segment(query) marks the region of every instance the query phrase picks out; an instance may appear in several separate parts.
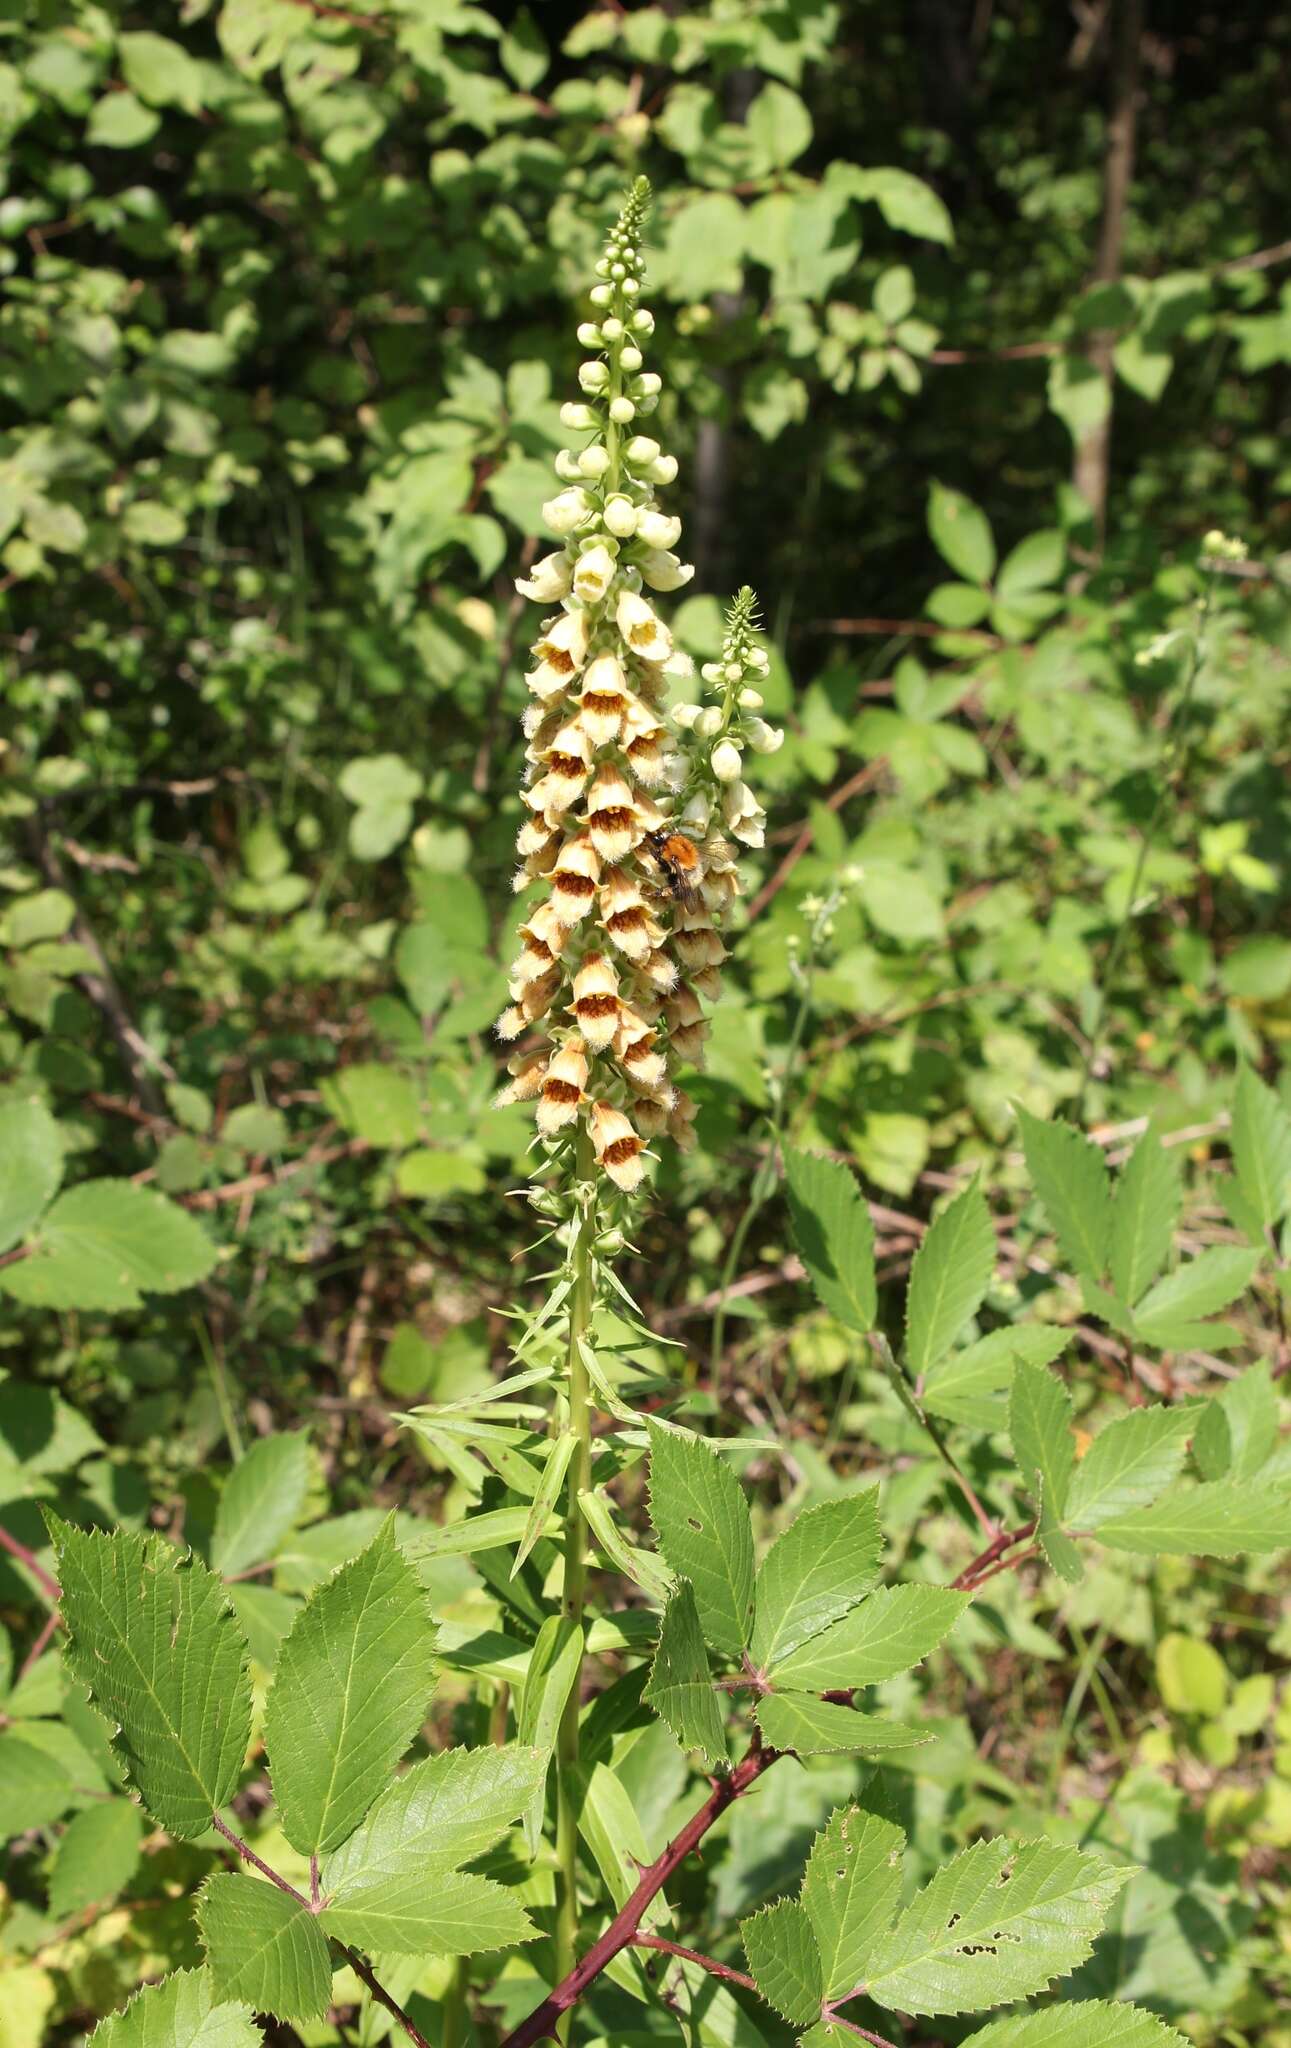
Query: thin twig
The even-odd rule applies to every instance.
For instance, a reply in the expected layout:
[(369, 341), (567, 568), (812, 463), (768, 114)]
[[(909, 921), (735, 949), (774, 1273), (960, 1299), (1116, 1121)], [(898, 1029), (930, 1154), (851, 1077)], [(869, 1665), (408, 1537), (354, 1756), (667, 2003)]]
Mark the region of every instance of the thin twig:
[(40, 1562), (32, 1551), (0, 1524), (0, 1546), (29, 1571), (52, 1606), (57, 1606), (62, 1595), (56, 1581)]
[(712, 1975), (755, 1992), (759, 1989), (752, 1977), (698, 1951), (655, 1935), (639, 1934), (633, 1938), (632, 1946), (659, 1951), (696, 1964)]

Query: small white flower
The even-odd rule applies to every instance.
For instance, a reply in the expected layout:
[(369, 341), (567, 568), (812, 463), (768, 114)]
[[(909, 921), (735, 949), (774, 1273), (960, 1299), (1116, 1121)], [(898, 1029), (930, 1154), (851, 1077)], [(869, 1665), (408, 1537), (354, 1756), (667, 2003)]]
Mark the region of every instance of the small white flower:
[(651, 661), (665, 661), (672, 652), (671, 635), (658, 618), (647, 600), (636, 593), (625, 591), (620, 594), (616, 609), (616, 622), (620, 633), (629, 650)]
[(722, 728), (723, 716), (719, 707), (710, 706), (700, 709), (693, 728), (700, 738), (715, 738)]
[(674, 707), (672, 714), (675, 725), (683, 731), (691, 731), (700, 715), (702, 707), (692, 702), (681, 702)]
[(518, 593), (537, 602), (550, 603), (558, 600), (568, 594), (572, 580), (572, 566), (565, 552), (559, 551), (542, 558), (533, 565), (527, 578), (516, 579), (515, 587)]
[(712, 807), (708, 796), (702, 792), (697, 792), (687, 803), (682, 812), (681, 823), (693, 827), (698, 833), (706, 833), (711, 819)]
[(662, 593), (672, 592), (689, 582), (695, 574), (694, 565), (681, 563), (676, 554), (656, 549), (646, 554), (639, 563), (643, 580), (652, 589)]
[(613, 581), (616, 565), (606, 546), (599, 544), (580, 556), (573, 570), (572, 583), (575, 594), (585, 604), (595, 604), (605, 597)]
[(582, 476), (578, 460), (571, 449), (561, 449), (556, 454), (553, 464), (557, 477), (564, 482), (578, 483)]
[(570, 532), (587, 518), (593, 509), (591, 501), (586, 492), (577, 487), (563, 491), (542, 506), (542, 520), (554, 533), (561, 534)]
[(681, 536), (681, 519), (652, 509), (641, 512), (636, 523), (636, 530), (641, 539), (652, 549), (670, 550)]
[(724, 738), (716, 744), (710, 757), (710, 765), (714, 774), (720, 782), (727, 784), (736, 782), (741, 775), (742, 762), (739, 748), (730, 738)]
[(678, 461), (673, 455), (661, 455), (649, 468), (650, 480), (662, 487), (674, 483), (678, 473)]
[(606, 500), (602, 515), (604, 524), (610, 533), (623, 540), (630, 537), (638, 530), (638, 510), (627, 497), (616, 495)]
[(593, 359), (584, 361), (579, 367), (578, 375), (579, 387), (589, 394), (596, 394), (605, 390), (609, 383), (609, 368), (603, 361)]

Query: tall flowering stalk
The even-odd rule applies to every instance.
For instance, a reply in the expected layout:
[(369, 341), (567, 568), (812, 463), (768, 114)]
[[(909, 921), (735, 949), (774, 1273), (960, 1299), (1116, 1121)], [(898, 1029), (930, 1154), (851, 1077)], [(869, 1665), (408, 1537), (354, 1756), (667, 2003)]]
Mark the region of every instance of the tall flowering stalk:
[[(579, 325), (581, 399), (563, 405), (560, 418), (580, 445), (560, 450), (554, 468), (563, 487), (543, 508), (545, 523), (565, 544), (536, 563), (517, 590), (545, 608), (527, 676), (525, 819), (518, 836), (518, 891), (540, 883), (543, 893), (524, 919), (499, 1036), (515, 1045), (505, 1099), (532, 1101), (548, 1182), (534, 1193), (535, 1207), (561, 1224), (567, 1253), (561, 1296), (568, 1300), (567, 1407), (554, 1421), (569, 1437), (562, 1615), (581, 1631), (586, 1581), (586, 1507), (592, 1496), (590, 1330), (600, 1257), (622, 1243), (614, 1211), (641, 1186), (651, 1139), (690, 1147), (695, 1106), (677, 1076), (700, 1063), (727, 950), (720, 928), (738, 893), (737, 850), (762, 845), (766, 816), (743, 776), (745, 750), (772, 752), (783, 737), (759, 716), (769, 657), (756, 638), (754, 593), (744, 588), (730, 607), (721, 658), (701, 669), (706, 701), (669, 704), (674, 685), (694, 675), (653, 600), (688, 584), (694, 571), (675, 554), (682, 524), (656, 498), (677, 477), (677, 460), (640, 426), (658, 408), (661, 379), (643, 365), (655, 318), (640, 302), (644, 268), (640, 239), (651, 193), (638, 179), (597, 264), (589, 319)], [(575, 1775), (579, 1751), (579, 1685), (572, 1686), (557, 1743), (558, 1974), (572, 1966), (578, 1926)]]

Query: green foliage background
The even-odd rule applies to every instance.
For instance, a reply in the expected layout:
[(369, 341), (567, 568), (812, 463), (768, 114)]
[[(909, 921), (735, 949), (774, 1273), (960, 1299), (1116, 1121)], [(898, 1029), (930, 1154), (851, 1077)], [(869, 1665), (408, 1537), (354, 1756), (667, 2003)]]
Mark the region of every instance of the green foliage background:
[[(807, 960), (812, 1000), (784, 1116), (795, 1144), (851, 1161), (873, 1199), (883, 1299), (896, 1300), (933, 1204), (983, 1166), (1003, 1246), (986, 1310), (1080, 1326), (1069, 1377), (1082, 1429), (1116, 1386), (1118, 1342), (1054, 1276), (1048, 1226), (1024, 1179), (1012, 1105), (1075, 1116), (1119, 1159), (1146, 1117), (1181, 1160), (1187, 1250), (1232, 1245), (1228, 1132), (1240, 1057), (1291, 1108), (1291, 813), (1286, 414), (1291, 323), (1284, 156), (1291, 16), (1249, 3), (1210, 14), (1156, 0), (1145, 28), (1122, 275), (1091, 286), (1107, 149), (1110, 37), (1055, 7), (809, 0), (534, 10), (401, 0), (361, 10), (268, 0), (131, 8), (14, 0), (0, 19), (0, 677), (0, 1082), (7, 1143), (30, 1145), (41, 1194), (0, 1245), (6, 1300), (0, 1521), (45, 1555), (38, 1504), (209, 1544), (223, 1490), (220, 1570), (261, 1570), (240, 1612), (267, 1666), (301, 1592), (374, 1533), (377, 1502), (439, 1513), (454, 1472), (395, 1431), (393, 1410), (478, 1390), (505, 1351), (499, 1317), (534, 1220), (516, 1200), (530, 1124), (492, 1103), (520, 770), (521, 610), (510, 580), (537, 530), (572, 374), (577, 299), (626, 180), (644, 168), (658, 189), (650, 288), (693, 585), (678, 636), (707, 658), (733, 581), (757, 584), (777, 651), (768, 703), (790, 737), (763, 769), (773, 827), (702, 1077), (698, 1151), (667, 1164), (626, 1274), (654, 1327), (686, 1342), (697, 1410), (777, 1433), (789, 1456), (748, 1460), (762, 1536), (784, 1507), (872, 1471), (915, 1559), (959, 1532), (939, 1474), (839, 1309), (808, 1306), (778, 1188), (726, 1256), (765, 1149)], [(1120, 1846), (1157, 1875), (1139, 1926), (1087, 1988), (1158, 2004), (1202, 2042), (1285, 2044), (1291, 1772), (1275, 1567), (1133, 1563), (1070, 1592), (1003, 1581), (998, 1629), (971, 1640), (950, 1678), (938, 1765), (901, 1784), (901, 1819), (928, 1868), (986, 1816), (1092, 1811), (1118, 1785)], [(48, 1798), (10, 1867), (0, 2043), (71, 2042), (147, 1973), (197, 1956), (177, 1891), (212, 1866), (205, 1850), (87, 1837), (86, 1858), (119, 1856), (121, 1905), (82, 1896), (71, 1859), (50, 1898)], [(783, 1857), (760, 1865), (766, 1804), (707, 1882), (727, 1922), (782, 1889), (854, 1767), (828, 1761), (805, 1819), (781, 1784)], [(1219, 1392), (1235, 1360), (1285, 1368), (1283, 1254), (1226, 1337), (1165, 1355), (1165, 1391)], [(305, 1422), (247, 1519), (287, 1502), (274, 1534), (239, 1552), (226, 1471), (251, 1440)], [(107, 1772), (93, 1717), (54, 1722), (58, 1683), (26, 1708), (56, 1763)], [(1111, 415), (1106, 544), (1070, 485), (1074, 444)], [(21, 1662), (43, 1615), (20, 1566), (0, 1562), (0, 1602)], [(88, 1182), (133, 1178), (106, 1249)], [(40, 1227), (75, 1276), (61, 1286), (16, 1254)], [(480, 1592), (464, 1559), (440, 1560), (440, 1611)], [(1250, 560), (1203, 571), (1202, 534), (1240, 533)], [(1214, 585), (1196, 686), (1183, 704), (1197, 597)], [(653, 1825), (680, 1785), (641, 1768), (640, 1801)], [(712, 1346), (714, 1289), (748, 1278)], [(1014, 1684), (990, 1746), (985, 1703)]]

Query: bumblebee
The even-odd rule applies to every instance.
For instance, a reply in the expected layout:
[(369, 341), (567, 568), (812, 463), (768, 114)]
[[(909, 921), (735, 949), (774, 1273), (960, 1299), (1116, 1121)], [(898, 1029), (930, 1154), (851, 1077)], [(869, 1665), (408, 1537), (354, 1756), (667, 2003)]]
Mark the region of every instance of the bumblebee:
[(703, 871), (699, 853), (693, 841), (683, 833), (659, 831), (648, 834), (648, 844), (673, 898), (688, 908), (700, 902), (699, 885)]

